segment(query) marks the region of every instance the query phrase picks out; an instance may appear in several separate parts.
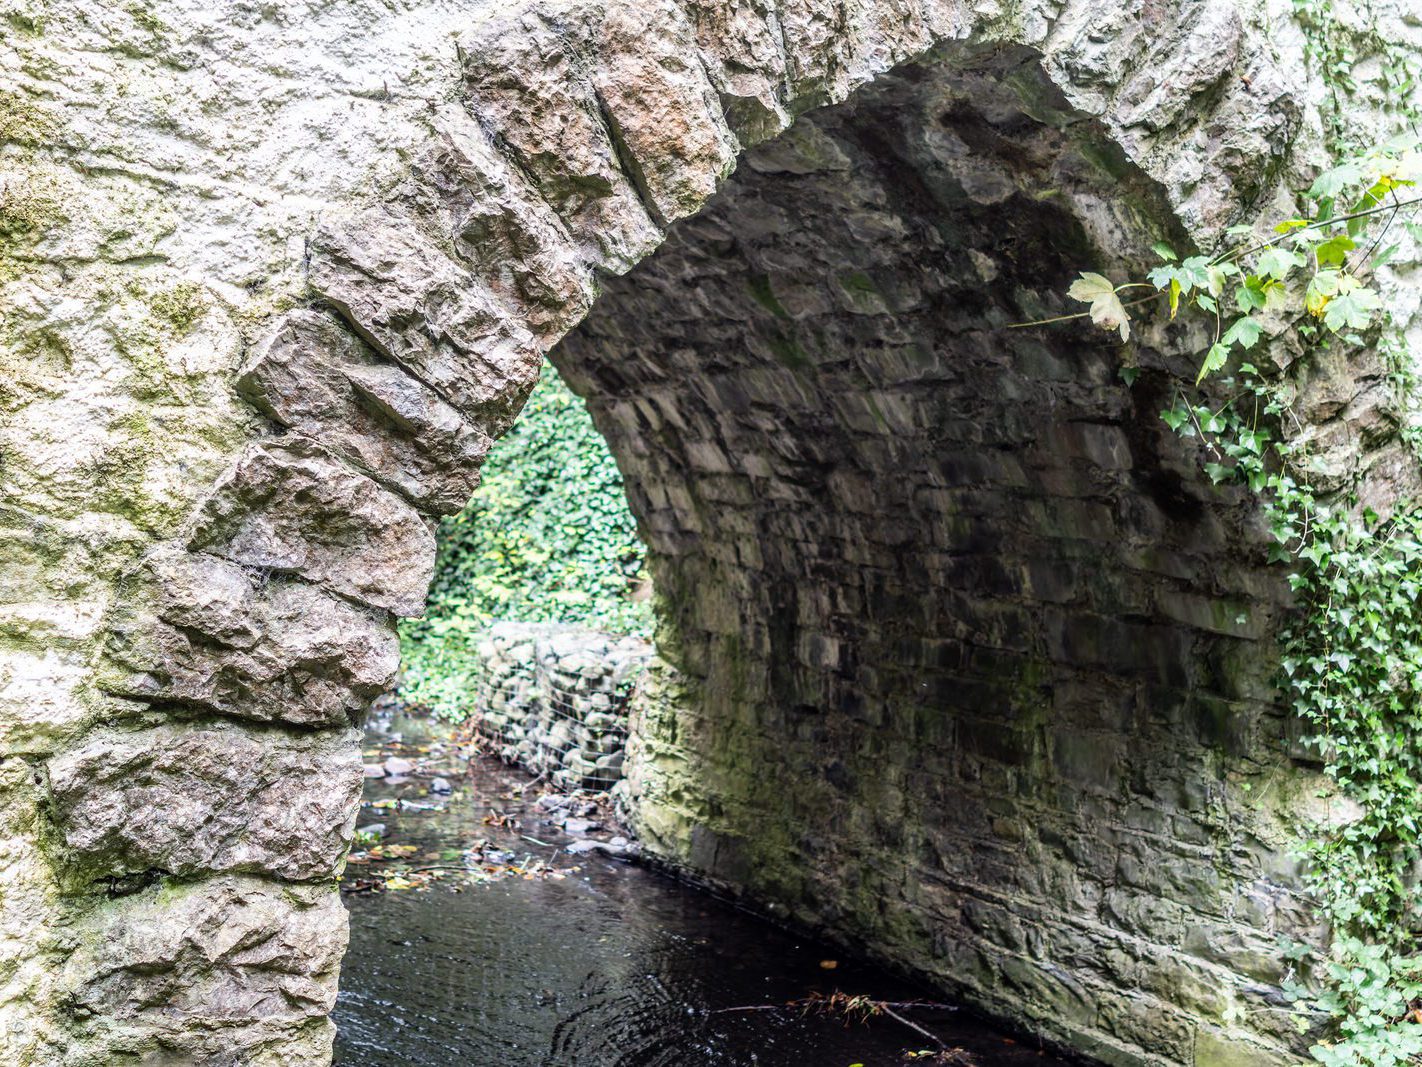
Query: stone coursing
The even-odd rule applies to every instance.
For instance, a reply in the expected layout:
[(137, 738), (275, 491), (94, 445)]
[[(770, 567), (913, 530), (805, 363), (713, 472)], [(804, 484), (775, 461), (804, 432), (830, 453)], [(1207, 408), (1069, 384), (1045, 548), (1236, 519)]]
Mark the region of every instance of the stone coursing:
[(493, 625), (479, 644), (474, 669), (478, 679), (469, 722), (505, 761), (523, 767), (565, 789), (607, 791), (623, 778), (628, 710), (639, 677), (653, 654), (649, 641), (633, 636), (618, 637), (572, 627), (501, 622)]
[[(1236, 676), (1216, 637), (1247, 642), (1266, 632), (1272, 587), (1235, 560), (1226, 579), (1168, 546), (1182, 507), (1222, 554), (1234, 510), (1185, 487), (1187, 460), (1157, 451), (1090, 344), (1021, 341), (1008, 374), (988, 329), (1047, 305), (1073, 248), (1127, 263), (1145, 230), (1195, 238), (1270, 209), (1282, 179), (1316, 159), (1314, 99), (1283, 4), (923, 3), (430, 2), (275, 5), (3, 0), (0, 54), (0, 478), (6, 562), (0, 623), (0, 800), (9, 836), (0, 848), (0, 1046), (9, 1062), (62, 1065), (150, 1059), (320, 1063), (328, 1056), (340, 921), (332, 880), (349, 837), (359, 776), (351, 718), (393, 670), (392, 616), (419, 612), (433, 557), (432, 516), (455, 507), (530, 389), (541, 356), (585, 315), (610, 276), (628, 270), (717, 189), (741, 152), (914, 59), (921, 75), (962, 68), (988, 90), (950, 115), (920, 114), (932, 145), (898, 161), (890, 114), (847, 132), (810, 126), (757, 159), (756, 174), (829, 182), (826, 199), (685, 226), (690, 248), (725, 250), (724, 283), (681, 295), (663, 266), (646, 275), (671, 334), (704, 321), (732, 347), (691, 343), (674, 361), (646, 322), (600, 324), (561, 359), (584, 384), (637, 487), (634, 499), (674, 597), (669, 654), (687, 675), (690, 720), (650, 725), (640, 780), (648, 833), (668, 852), (938, 972), (951, 956), (967, 993), (1002, 1011), (1060, 1010), (1059, 1033), (1123, 1062), (1236, 1062), (1277, 1039), (1253, 998), (1243, 1028), (1222, 1028), (1209, 990), (1270, 981), (1245, 897), (1196, 939), (1203, 992), (1164, 1018), (1140, 1009), (1163, 935), (1133, 929), (1182, 919), (1184, 890), (1138, 883), (1214, 870), (1223, 894), (1259, 875), (1228, 775), (1198, 780), (1200, 760), (1252, 758), (1278, 732), (1263, 694), (1192, 688), (1201, 662)], [(1403, 470), (1384, 434), (1359, 450), (1356, 429), (1380, 406), (1373, 368), (1334, 368), (1342, 403), (1312, 426), (1327, 460)], [(906, 394), (961, 376), (919, 329), (930, 311), (977, 354), (999, 421), (966, 422), (956, 406), (936, 408)], [(1129, 764), (1134, 781), (1213, 784), (1170, 803), (1101, 805), (1105, 756), (1139, 742), (1172, 765)], [(1081, 575), (1106, 546), (1187, 587), (1168, 623), (1144, 584)], [(897, 247), (938, 255), (964, 245), (980, 280), (964, 287), (962, 252), (888, 288), (860, 262)], [(790, 286), (797, 234), (848, 259), (830, 286)], [(834, 888), (869, 838), (911, 846), (912, 860)], [(779, 808), (743, 782), (787, 736), (769, 764), (805, 777)], [(859, 331), (810, 337), (744, 317), (746, 289), (776, 322), (858, 323)], [(868, 195), (823, 238), (795, 219), (845, 207), (845, 191)], [(1214, 616), (1219, 591), (1262, 599), (1258, 617)], [(951, 774), (926, 773), (908, 743), (955, 751)], [(841, 344), (869, 359), (836, 379), (815, 370)], [(941, 809), (974, 819), (970, 840), (930, 832)], [(1046, 177), (1067, 187), (1063, 209), (1017, 183)], [(748, 283), (743, 247), (779, 232), (786, 257), (753, 253)], [(808, 865), (795, 877), (756, 858), (778, 847)], [(900, 163), (921, 185), (879, 185), (878, 165)], [(854, 740), (881, 758), (876, 777), (846, 758)], [(962, 232), (925, 245), (939, 207)], [(831, 822), (794, 820), (817, 789)], [(921, 570), (889, 582), (884, 554)], [(1110, 866), (1110, 886), (1070, 873)], [(1363, 483), (1385, 503), (1396, 477)], [(1045, 433), (1022, 457), (1024, 423)], [(658, 767), (696, 771), (656, 783)], [(1091, 936), (1045, 938), (1064, 924)]]
[(1285, 760), (1286, 725), (1272, 702), (1268, 637), (1288, 594), (1284, 576), (1270, 571), (1248, 496), (1212, 489), (1191, 452), (1157, 418), (1199, 343), (1187, 333), (1141, 324), (1136, 386), (1121, 387), (1118, 348), (1079, 326), (1027, 333), (1000, 328), (1064, 290), (1083, 262), (1134, 271), (1153, 239), (1176, 240), (1158, 188), (1127, 163), (1091, 157), (1100, 132), (1059, 117), (1064, 106), (1027, 51), (962, 52), (939, 64), (904, 67), (751, 154), (715, 200), (626, 278), (610, 282), (591, 315), (552, 355), (610, 440), (650, 546), (663, 623), (660, 648), (681, 679), (653, 685), (638, 714), (623, 806), (649, 849), (934, 977), (961, 994), (1109, 1063), (1206, 1064), (1218, 1044), (1239, 1062), (1291, 1063), (1276, 938), (1318, 936), (1297, 888), (1279, 797), (1297, 798), (1309, 779)]

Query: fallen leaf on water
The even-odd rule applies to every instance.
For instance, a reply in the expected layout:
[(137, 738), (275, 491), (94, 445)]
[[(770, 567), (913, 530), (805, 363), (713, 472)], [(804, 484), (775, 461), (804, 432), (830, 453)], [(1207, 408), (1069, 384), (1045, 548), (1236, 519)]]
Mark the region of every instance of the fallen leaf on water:
[(838, 960), (827, 959), (820, 961), (819, 965), (822, 969), (831, 970), (838, 968)]

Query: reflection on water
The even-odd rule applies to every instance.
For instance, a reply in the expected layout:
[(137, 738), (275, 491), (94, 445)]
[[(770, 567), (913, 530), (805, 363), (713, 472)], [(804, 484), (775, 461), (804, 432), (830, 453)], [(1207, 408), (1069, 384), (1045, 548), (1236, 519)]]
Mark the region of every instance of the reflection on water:
[[(836, 989), (894, 1002), (933, 999), (933, 994), (773, 926), (659, 875), (594, 853), (567, 855), (570, 838), (551, 825), (535, 805), (512, 792), (525, 778), (489, 760), (473, 760), (469, 777), (451, 777), (458, 750), (437, 748), (404, 782), (373, 781), (366, 790), (371, 801), (402, 795), (427, 805), (430, 775), (450, 776), (457, 790), (441, 810), (367, 809), (361, 825), (380, 819), (404, 866), (417, 869), (431, 857), (465, 857), (453, 865), (484, 865), (505, 876), (472, 885), (456, 873), (421, 889), (348, 893), (352, 933), (337, 1011), (337, 1063), (343, 1067), (414, 1065), (513, 1067), (884, 1067), (913, 1062), (904, 1053), (938, 1048), (910, 1027), (883, 1016), (866, 1026), (795, 1010), (726, 1011), (733, 1008), (775, 1005)], [(940, 1062), (996, 1067), (1064, 1064), (1026, 1041), (1014, 1042), (961, 1013), (916, 1007), (901, 1012), (958, 1051)], [(481, 861), (498, 850), (532, 856), (562, 869), (562, 877), (522, 877)], [(391, 874), (377, 862), (351, 866), (347, 887), (370, 886)], [(518, 827), (498, 826), (490, 810), (516, 816)], [(410, 754), (411, 726), (398, 721)]]

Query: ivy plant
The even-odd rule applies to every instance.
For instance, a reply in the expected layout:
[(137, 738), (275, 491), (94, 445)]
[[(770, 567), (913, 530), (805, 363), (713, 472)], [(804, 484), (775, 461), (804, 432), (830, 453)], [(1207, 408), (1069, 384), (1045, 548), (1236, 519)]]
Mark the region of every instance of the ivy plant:
[(1182, 256), (1162, 243), (1154, 248), (1161, 262), (1144, 280), (1116, 284), (1098, 272), (1082, 272), (1067, 294), (1089, 307), (1079, 315), (1128, 340), (1135, 308), (1158, 302), (1161, 316), (1201, 315), (1211, 336), (1192, 383), (1182, 383), (1161, 417), (1176, 433), (1202, 441), (1205, 473), (1216, 483), (1244, 484), (1261, 498), (1271, 533), (1270, 559), (1287, 566), (1298, 609), (1282, 636), (1281, 687), (1320, 762), (1358, 812), (1338, 826), (1302, 828), (1309, 887), (1335, 934), (1326, 954), (1299, 948), (1295, 957), (1311, 966), (1315, 982), (1290, 986), (1303, 1031), (1329, 1023), (1312, 1047), (1313, 1058), (1328, 1067), (1385, 1067), (1422, 1061), (1422, 957), (1414, 952), (1414, 933), (1422, 924), (1417, 888), (1422, 836), (1422, 509), (1406, 503), (1382, 518), (1341, 493), (1326, 496), (1310, 484), (1310, 458), (1281, 432), (1292, 417), (1280, 381), (1248, 361), (1259, 343), (1295, 330), (1305, 345), (1375, 345), (1392, 354), (1393, 383), (1407, 393), (1412, 378), (1396, 341), (1380, 338), (1386, 312), (1372, 278), (1409, 236), (1422, 245), (1422, 229), (1411, 217), (1422, 169), (1417, 136), (1408, 134), (1358, 152), (1320, 175), (1300, 198), (1307, 210), (1261, 234), (1251, 227), (1232, 227), (1221, 252)]
[[(1422, 202), (1422, 196), (1406, 195), (1422, 176), (1422, 158), (1416, 134), (1408, 133), (1347, 160), (1319, 176), (1304, 196), (1311, 212), (1279, 222), (1268, 235), (1257, 235), (1251, 226), (1232, 226), (1226, 233), (1234, 242), (1216, 255), (1192, 255), (1182, 258), (1164, 242), (1153, 246), (1162, 263), (1143, 280), (1116, 284), (1097, 272), (1082, 272), (1067, 295), (1091, 306), (1085, 314), (1101, 327), (1119, 332), (1122, 342), (1130, 338), (1131, 313), (1121, 294), (1143, 289), (1163, 295), (1173, 320), (1184, 306), (1202, 312), (1213, 320), (1213, 338), (1199, 366), (1196, 384), (1226, 367), (1231, 355), (1254, 348), (1262, 336), (1293, 327), (1309, 339), (1321, 329), (1359, 344), (1361, 334), (1376, 323), (1383, 302), (1367, 279), (1399, 251), (1400, 239), (1383, 244), (1396, 221), (1414, 238), (1422, 240), (1422, 226), (1405, 214)], [(1289, 312), (1304, 312), (1313, 322), (1292, 322)]]
[(548, 364), (517, 422), (492, 450), (483, 467), (481, 486), (463, 511), (443, 521), (438, 533), (439, 552), (425, 616), (401, 624), (403, 698), (430, 707), (442, 717), (459, 720), (467, 715), (478, 680), (473, 675), (477, 644), (492, 620), (578, 624), (618, 633), (647, 632), (651, 624), (644, 551), (626, 500), (620, 471), (582, 402), (568, 387)]

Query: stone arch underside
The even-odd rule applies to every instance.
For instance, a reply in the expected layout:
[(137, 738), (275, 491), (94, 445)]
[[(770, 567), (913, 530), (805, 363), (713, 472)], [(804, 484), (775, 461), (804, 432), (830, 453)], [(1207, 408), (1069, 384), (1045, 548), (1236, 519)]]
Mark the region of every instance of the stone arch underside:
[(1133, 387), (1119, 378), (1125, 347), (1083, 324), (1024, 332), (1008, 325), (1049, 312), (1084, 263), (1140, 274), (1154, 240), (1181, 241), (1162, 192), (1059, 96), (1028, 49), (957, 49), (900, 68), (750, 153), (712, 202), (629, 274), (609, 281), (588, 317), (551, 354), (563, 377), (586, 397), (617, 458), (652, 556), (665, 669), (642, 700), (623, 802), (645, 845), (673, 863), (937, 980), (973, 1002), (1107, 1062), (1245, 1062), (1286, 1041), (1275, 938), (1310, 935), (1309, 911), (1296, 894), (1277, 805), (1248, 803), (1237, 786), (1288, 775), (1286, 725), (1272, 698), (1268, 636), (1286, 596), (1282, 576), (1267, 569), (1249, 498), (1212, 488), (1195, 454), (1158, 417), (1193, 357), (1195, 339), (1146, 325)]
[[(296, 244), (286, 287), (229, 331), (247, 343), (183, 357), (191, 390), (175, 412), (199, 427), (171, 457), (135, 451), (164, 497), (107, 543), (65, 508), (110, 475), (80, 464), (13, 528), (33, 572), (103, 626), (4, 649), (36, 667), (7, 714), (5, 801), (14, 829), (4, 867), (4, 1043), (12, 1060), (63, 1065), (153, 1062), (322, 1063), (346, 920), (333, 886), (357, 811), (359, 712), (396, 670), (393, 617), (419, 612), (434, 556), (430, 520), (466, 499), (489, 444), (514, 418), (545, 354), (593, 308), (589, 322), (556, 352), (616, 449), (657, 561), (667, 657), (682, 671), (683, 695), (650, 706), (634, 776), (634, 817), (665, 852), (1118, 1063), (1209, 1063), (1279, 1047), (1268, 935), (1301, 922), (1267, 809), (1245, 811), (1230, 775), (1279, 764), (1282, 727), (1259, 683), (1276, 588), (1235, 545), (1250, 521), (1237, 500), (1204, 489), (1153, 413), (1191, 338), (1150, 331), (1134, 390), (1115, 383), (1117, 353), (1081, 332), (1005, 334), (1009, 320), (1052, 310), (1081, 255), (1107, 267), (1137, 265), (1150, 238), (1198, 239), (1268, 203), (1300, 125), (1302, 67), (1284, 69), (1253, 13), (1224, 2), (1130, 12), (1084, 0), (1064, 5), (556, 4), (372, 14), (353, 28), (450, 79), (424, 96), (361, 94), (332, 147), (397, 119), (415, 133), (343, 188), (276, 153), (269, 199), (234, 181), (223, 188), (250, 211), (182, 231), (170, 255), (230, 295), (223, 256)], [(1365, 376), (1328, 410), (1330, 448), (1390, 463), (1384, 436), (1367, 437), (1380, 386)], [(194, 29), (174, 10), (172, 70), (252, 24), (239, 12)], [(21, 445), (5, 470), (16, 494), (41, 477)], [(693, 219), (747, 147), (765, 142), (706, 215)], [(68, 571), (78, 547), (113, 558), (78, 585)], [(23, 411), (31, 427), (78, 385), (60, 383)], [(171, 415), (172, 397), (120, 386), (123, 401)], [(772, 141), (797, 116), (868, 86), (862, 95)], [(344, 56), (289, 76), (323, 86)], [(1244, 1020), (1225, 1033), (1221, 998), (1241, 1004)], [(446, 58), (450, 14), (465, 20)]]

